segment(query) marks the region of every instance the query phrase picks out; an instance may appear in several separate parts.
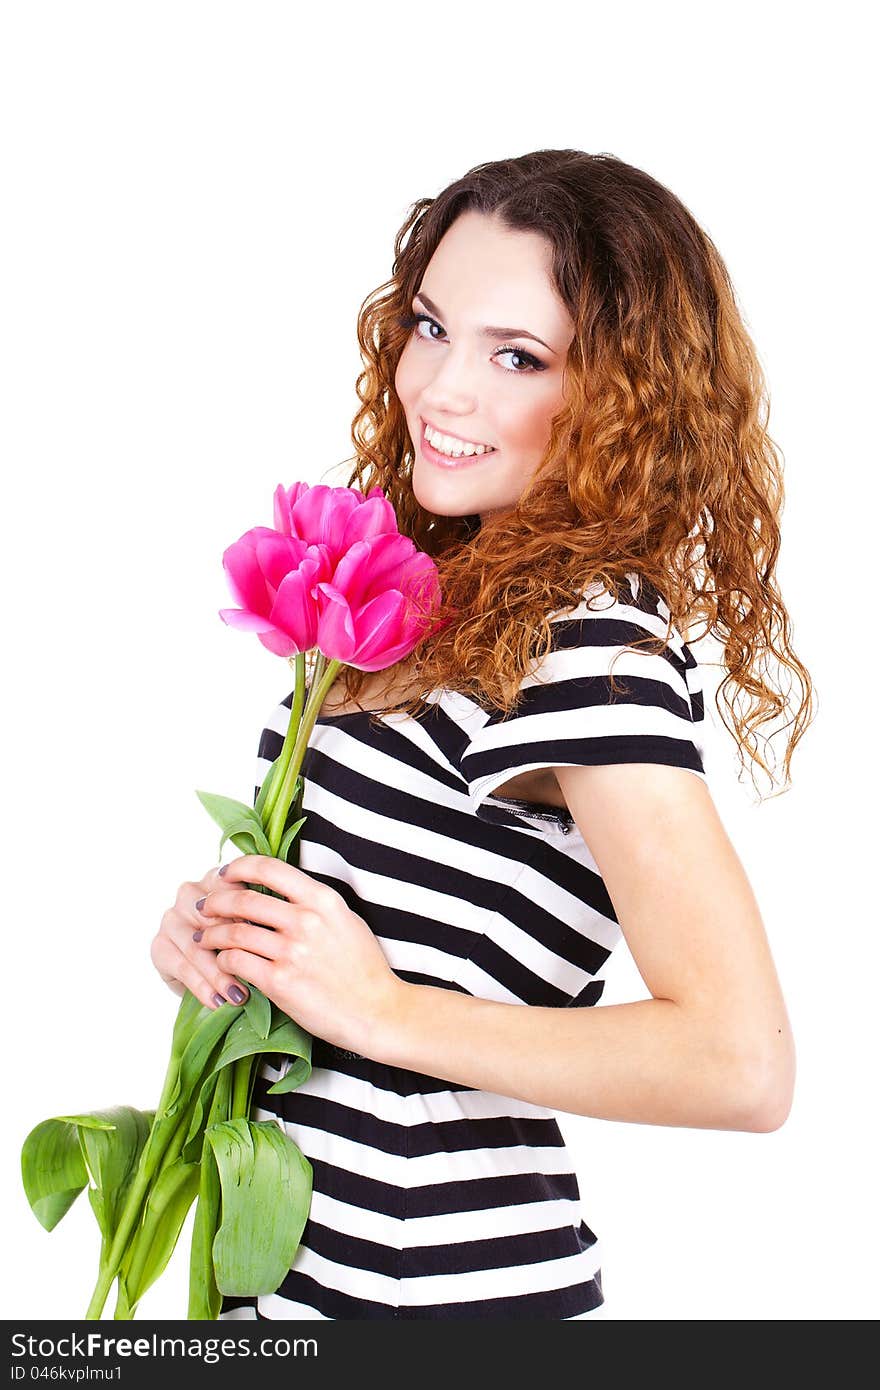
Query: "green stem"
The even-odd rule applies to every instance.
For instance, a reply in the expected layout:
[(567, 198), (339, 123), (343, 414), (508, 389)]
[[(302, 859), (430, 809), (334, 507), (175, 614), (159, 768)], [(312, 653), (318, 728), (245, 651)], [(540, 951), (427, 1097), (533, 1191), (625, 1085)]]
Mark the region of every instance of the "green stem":
[[(199, 1195), (193, 1231), (190, 1270), (188, 1319), (216, 1319), (222, 1302), (221, 1294), (217, 1288), (213, 1257), (213, 1247), (222, 1214), (221, 1189), (218, 1175), (211, 1158), (203, 1148)], [(249, 1118), (254, 1078), (261, 1054), (252, 1054), (227, 1065), (221, 1072), (206, 1128), (217, 1121)]]
[(86, 1315), (86, 1320), (99, 1320), (111, 1287), (125, 1256), (129, 1240), (140, 1220), (150, 1184), (168, 1145), (180, 1125), (180, 1117), (165, 1113), (181, 1085), (180, 1068), (189, 1042), (193, 1036), (202, 1010), (198, 1000), (187, 989), (182, 997), (175, 1020), (171, 1054), (160, 1098), (147, 1139), (141, 1151), (135, 1176), (129, 1189), (112, 1240), (102, 1247), (98, 1279)]
[[(290, 717), (279, 758), (282, 768), (286, 770), (294, 749), (305, 698), (305, 663), (304, 654), (300, 653), (295, 657), (288, 660), (295, 673), (295, 684)], [(268, 818), (276, 807), (283, 774), (280, 774), (266, 800), (263, 810), (263, 824), (268, 824)], [(317, 652), (317, 659), (322, 659), (321, 654)]]
[[(200, 1172), (200, 1184), (191, 1241), (189, 1296), (187, 1318), (193, 1320), (216, 1320), (222, 1300), (216, 1282), (213, 1260), (213, 1247), (221, 1213), (221, 1188), (213, 1157), (208, 1151), (209, 1145), (203, 1144)], [(234, 1063), (230, 1063), (220, 1071), (205, 1127), (206, 1131), (214, 1124), (231, 1118), (230, 1109)]]
[(97, 1282), (84, 1320), (98, 1320), (125, 1253), (128, 1240), (140, 1217), (143, 1203), (156, 1163), (156, 1151), (162, 1152), (165, 1146), (158, 1141), (163, 1128), (171, 1135), (175, 1128), (163, 1114), (178, 1076), (180, 1059), (175, 1048), (172, 1053), (161, 1096), (147, 1140), (141, 1153), (137, 1170), (123, 1207), (122, 1213), (107, 1254), (102, 1258)]
[(295, 785), (314, 724), (326, 694), (332, 686), (343, 663), (333, 659), (323, 666), (325, 658), (318, 652), (309, 698), (302, 717), (298, 724), (295, 740), (290, 760), (278, 785), (272, 813), (265, 819), (271, 855), (277, 857), (284, 831)]
[(237, 1060), (231, 1064), (233, 1070), (232, 1081), (232, 1095), (230, 1111), (230, 1118), (249, 1118), (252, 1074), (254, 1070), (254, 1064), (257, 1058), (252, 1054)]
[(141, 1213), (141, 1205), (150, 1181), (150, 1171), (139, 1172), (129, 1193), (120, 1223), (116, 1231), (109, 1255), (101, 1267), (98, 1280), (84, 1320), (99, 1320), (100, 1316), (125, 1252), (126, 1243)]
[[(127, 1250), (119, 1271), (124, 1274), (131, 1309), (134, 1310), (144, 1291), (141, 1286), (145, 1267), (150, 1255), (156, 1234), (166, 1216), (163, 1209), (149, 1210), (150, 1193), (148, 1193), (144, 1205), (144, 1218)], [(152, 1191), (162, 1172), (177, 1161), (184, 1147), (201, 1088), (197, 1086), (187, 1107), (162, 1156), (153, 1178)], [(207, 1108), (210, 1114), (216, 1092), (219, 1072), (214, 1077), (210, 1103)], [(202, 1131), (207, 1126), (203, 1122)]]

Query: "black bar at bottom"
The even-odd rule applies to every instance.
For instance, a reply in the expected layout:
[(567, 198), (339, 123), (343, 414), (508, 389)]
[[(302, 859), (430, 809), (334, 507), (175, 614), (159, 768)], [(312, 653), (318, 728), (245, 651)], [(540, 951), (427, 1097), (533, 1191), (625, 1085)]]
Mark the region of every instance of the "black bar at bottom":
[(478, 1355), (491, 1367), (493, 1380), (508, 1367), (519, 1376), (545, 1376), (559, 1355), (582, 1354), (586, 1343), (595, 1348), (595, 1329), (584, 1322), (566, 1327), (556, 1323), (514, 1323), (502, 1320), (381, 1322), (334, 1320), (283, 1321), (273, 1331), (271, 1322), (161, 1320), (138, 1323), (9, 1320), (4, 1322), (7, 1357), (6, 1383), (11, 1386), (42, 1385), (145, 1387), (155, 1390), (158, 1375), (190, 1389), (227, 1383), (228, 1372), (254, 1377), (259, 1390), (337, 1383), (339, 1375), (350, 1372), (358, 1385), (366, 1373), (388, 1383), (413, 1383), (416, 1390), (426, 1375), (446, 1372), (461, 1376)]

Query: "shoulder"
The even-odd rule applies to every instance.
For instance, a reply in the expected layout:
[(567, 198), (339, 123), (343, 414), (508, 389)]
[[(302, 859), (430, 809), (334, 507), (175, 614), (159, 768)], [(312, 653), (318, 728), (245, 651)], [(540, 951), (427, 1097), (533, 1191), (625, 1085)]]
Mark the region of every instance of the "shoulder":
[[(512, 710), (481, 711), (462, 761), (462, 768), (478, 800), (506, 777), (536, 769), (626, 763), (652, 763), (681, 768), (704, 777), (704, 711), (698, 663), (669, 620), (669, 608), (656, 590), (636, 576), (612, 593), (591, 585), (575, 606), (551, 616), (551, 647), (522, 680)], [(647, 649), (633, 645), (648, 640)]]
[[(606, 703), (621, 697), (636, 701), (668, 703), (669, 697), (657, 688), (665, 686), (687, 704), (702, 693), (697, 659), (673, 622), (668, 604), (654, 585), (634, 571), (612, 589), (597, 580), (586, 588), (575, 605), (549, 614), (550, 644), (521, 681), (517, 707), (541, 702), (540, 687), (560, 685), (557, 698)], [(689, 713), (690, 718), (703, 718), (701, 698)], [(629, 686), (620, 685), (629, 676)]]
[(650, 638), (664, 638), (672, 654), (684, 661), (688, 647), (674, 623), (670, 623), (670, 608), (654, 584), (635, 572), (629, 572), (624, 580), (610, 588), (601, 581), (595, 581), (585, 588), (576, 606), (558, 610), (549, 615), (553, 636), (553, 647), (568, 648), (580, 645), (618, 646)]

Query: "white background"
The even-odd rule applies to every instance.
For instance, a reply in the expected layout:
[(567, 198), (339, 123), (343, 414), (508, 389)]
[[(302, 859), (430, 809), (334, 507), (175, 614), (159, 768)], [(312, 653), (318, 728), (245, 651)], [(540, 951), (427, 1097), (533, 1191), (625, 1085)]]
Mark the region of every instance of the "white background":
[[(877, 1316), (876, 788), (876, 416), (876, 248), (870, 245), (867, 6), (756, 4), (388, 4), (307, 7), (293, 3), (7, 3), (0, 19), (3, 540), (5, 652), (3, 691), (4, 1317), (81, 1318), (95, 1282), (99, 1234), (84, 1194), (52, 1234), (33, 1218), (20, 1185), (21, 1141), (42, 1118), (123, 1103), (151, 1109), (158, 1097), (177, 1003), (149, 963), (149, 943), (178, 885), (216, 863), (219, 832), (197, 801), (195, 787), (251, 799), (259, 729), (290, 686), (288, 665), (216, 616), (231, 601), (219, 557), (252, 524), (270, 524), (276, 483), (342, 481), (360, 365), (354, 326), (361, 300), (390, 274), (394, 235), (409, 206), (480, 162), (550, 146), (610, 152), (658, 177), (690, 207), (724, 255), (771, 388), (771, 433), (784, 452), (787, 496), (779, 574), (796, 648), (816, 681), (818, 717), (795, 755), (791, 790), (760, 805), (737, 773), (733, 742), (718, 720), (709, 759), (713, 793), (760, 903), (796, 1035), (799, 1080), (789, 1122), (771, 1135), (665, 1128), (560, 1116), (580, 1177), (584, 1215), (602, 1240), (609, 1319), (851, 1319)], [(189, 1221), (168, 1271), (142, 1301), (138, 1318), (186, 1317)], [(603, 1003), (647, 995), (621, 944)]]

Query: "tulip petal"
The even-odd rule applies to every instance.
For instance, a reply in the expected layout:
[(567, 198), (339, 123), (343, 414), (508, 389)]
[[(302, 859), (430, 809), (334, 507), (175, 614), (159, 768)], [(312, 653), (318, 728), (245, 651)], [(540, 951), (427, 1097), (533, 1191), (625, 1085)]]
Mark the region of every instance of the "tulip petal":
[(345, 550), (356, 541), (366, 539), (386, 533), (397, 533), (398, 529), (396, 517), (393, 506), (380, 492), (380, 496), (372, 496), (365, 499), (361, 505), (354, 509), (348, 519), (342, 543)]
[(286, 537), (272, 531), (268, 535), (257, 540), (255, 550), (257, 563), (265, 579), (270, 595), (274, 595), (287, 575), (298, 568), (307, 549), (303, 542), (297, 538)]
[(323, 581), (329, 582), (332, 578), (336, 561), (329, 548), (321, 544), (310, 544), (307, 548), (300, 566), (301, 572), (310, 574), (311, 591), (314, 597), (317, 584)]
[(226, 624), (239, 630), (256, 632), (265, 631), (273, 626), (270, 619), (247, 610), (235, 609), (224, 609), (219, 611), (219, 615)]
[(299, 649), (293, 639), (285, 633), (274, 627), (264, 632), (258, 633), (258, 639), (268, 650), (277, 655), (285, 657), (298, 654), (302, 650), (308, 649)]
[(314, 572), (317, 567), (307, 561), (303, 567), (286, 575), (280, 585), (271, 610), (271, 619), (274, 626), (291, 637), (300, 651), (307, 651), (316, 645), (318, 621), (315, 601), (312, 596)]
[(234, 597), (241, 607), (256, 612), (267, 612), (270, 605), (265, 580), (257, 560), (256, 547), (260, 540), (278, 534), (268, 528), (252, 528), (223, 552), (222, 562)]
[(276, 488), (273, 500), (273, 506), (275, 529), (281, 533), (290, 536), (295, 534), (291, 524), (291, 509), (299, 499), (308, 489), (309, 485), (304, 482), (298, 482), (286, 489), (280, 483)]
[[(360, 608), (375, 595), (373, 584), (373, 541), (355, 541), (338, 562), (332, 576), (332, 587), (344, 594), (352, 611)], [(392, 587), (384, 584), (383, 588)]]
[(287, 491), (280, 483), (276, 488), (273, 499), (273, 517), (275, 529), (280, 533), (290, 536), (292, 534), (290, 520), (290, 505)]
[(319, 592), (317, 633), (316, 644), (321, 652), (330, 660), (339, 660), (351, 665), (356, 645), (355, 628), (351, 609), (345, 596), (332, 583), (320, 582), (317, 587)]
[(358, 506), (358, 498), (350, 488), (335, 488), (322, 484), (317, 484), (304, 493), (291, 508), (291, 523), (295, 533), (308, 543), (328, 546), (335, 559), (341, 554), (344, 532), (348, 517), (353, 509)]
[[(370, 548), (369, 568), (370, 572), (369, 595), (372, 599), (387, 589), (400, 589), (399, 576), (401, 566), (411, 559), (415, 551), (414, 543), (408, 538), (396, 532), (382, 534), (372, 538), (365, 542)], [(344, 558), (337, 568), (337, 576), (340, 568), (346, 563)]]
[(384, 669), (398, 659), (394, 654), (404, 643), (403, 623), (406, 607), (403, 595), (397, 590), (388, 590), (359, 609), (354, 616), (356, 644), (352, 663), (364, 670)]
[(397, 583), (401, 591), (412, 596), (414, 600), (428, 612), (435, 613), (441, 607), (442, 599), (436, 566), (430, 557), (419, 551), (415, 551), (400, 567)]

